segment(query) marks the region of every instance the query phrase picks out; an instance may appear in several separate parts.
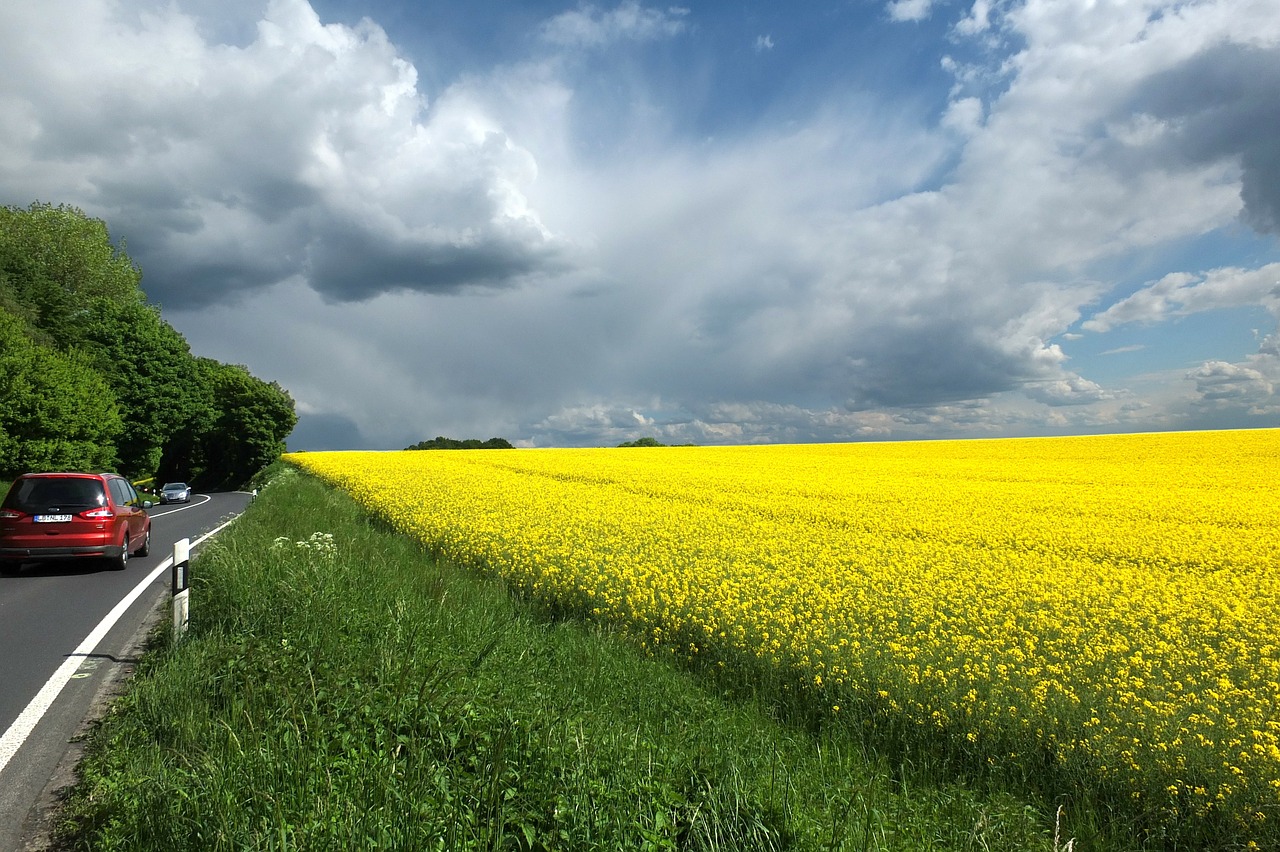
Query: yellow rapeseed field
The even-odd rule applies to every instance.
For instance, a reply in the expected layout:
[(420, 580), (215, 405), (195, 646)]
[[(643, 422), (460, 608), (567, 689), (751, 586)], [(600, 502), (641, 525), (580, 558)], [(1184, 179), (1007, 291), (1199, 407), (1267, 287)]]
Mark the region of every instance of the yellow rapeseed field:
[(1276, 837), (1280, 802), (1280, 429), (1036, 439), (751, 447), (299, 453), (287, 459), (352, 493), (360, 502), (452, 560), (495, 572), (527, 593), (626, 627), (653, 647), (732, 660), (745, 654), (803, 679), (829, 711), (872, 707), (963, 742), (994, 763), (1051, 758), (1068, 776), (1089, 777), (1160, 819), (1224, 821), (1247, 836)]

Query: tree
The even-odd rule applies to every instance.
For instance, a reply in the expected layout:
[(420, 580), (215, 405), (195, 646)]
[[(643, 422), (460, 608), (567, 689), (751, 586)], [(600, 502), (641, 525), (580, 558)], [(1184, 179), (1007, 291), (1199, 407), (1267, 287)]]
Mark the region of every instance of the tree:
[(25, 210), (14, 207), (0, 207), (0, 282), (13, 300), (23, 306), (23, 317), (40, 332), (38, 342), (63, 341), (64, 325), (91, 300), (98, 297), (121, 303), (142, 303), (141, 273), (124, 252), (111, 242), (105, 222), (87, 216), (76, 207), (36, 203)]
[(22, 319), (0, 309), (0, 476), (9, 477), (27, 471), (60, 470), (106, 470), (115, 467), (114, 439), (123, 426), (116, 400), (108, 384), (93, 370), (87, 358), (77, 352), (65, 353), (31, 342)]
[(173, 432), (165, 446), (155, 474), (160, 481), (180, 481), (203, 484), (208, 478), (214, 464), (208, 454), (213, 450), (209, 445), (209, 438), (217, 428), (219, 413), (215, 406), (213, 373), (217, 362), (201, 358), (192, 358), (188, 368), (185, 404), (175, 419)]
[[(17, 324), (5, 327), (12, 362), (0, 387), (0, 406), (11, 409), (0, 421), (9, 431), (0, 437), (0, 461), (15, 465), (20, 441), (24, 460), (44, 459), (44, 464), (101, 468), (116, 465), (127, 474), (142, 476), (159, 473), (209, 486), (238, 485), (283, 452), (285, 439), (297, 421), (292, 399), (281, 387), (253, 378), (246, 369), (192, 357), (186, 340), (162, 319), (141, 290), (141, 273), (121, 248), (112, 244), (105, 224), (73, 207), (36, 203), (25, 209), (0, 206), (0, 310)], [(90, 427), (59, 406), (80, 398), (85, 417), (96, 416), (104, 428)], [(40, 360), (42, 376), (29, 364), (32, 358)], [(110, 412), (88, 399), (110, 402)], [(34, 456), (36, 446), (47, 448)]]
[(206, 463), (203, 479), (204, 487), (237, 487), (245, 483), (256, 472), (279, 457), (285, 450), (285, 440), (296, 424), (295, 406), (291, 396), (277, 384), (265, 382), (252, 376), (244, 366), (223, 364), (209, 359), (197, 359), (209, 380), (215, 417), (211, 430), (195, 438), (201, 444), (194, 449)]
[(162, 319), (155, 308), (137, 301), (117, 302), (105, 297), (94, 297), (85, 303), (85, 308), (67, 319), (62, 334), (63, 344), (81, 349), (91, 358), (95, 369), (112, 385), (125, 423), (117, 444), (121, 469), (131, 475), (152, 475), (157, 471), (164, 448), (187, 415), (196, 392), (192, 375), (193, 360), (186, 340)]

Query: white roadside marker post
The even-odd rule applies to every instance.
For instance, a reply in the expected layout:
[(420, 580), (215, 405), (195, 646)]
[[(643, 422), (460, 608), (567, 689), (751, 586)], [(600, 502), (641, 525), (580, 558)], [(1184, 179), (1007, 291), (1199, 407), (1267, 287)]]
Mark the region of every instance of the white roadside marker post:
[(189, 572), (190, 540), (185, 538), (175, 542), (172, 569), (172, 605), (173, 637), (175, 644), (185, 635), (189, 622)]

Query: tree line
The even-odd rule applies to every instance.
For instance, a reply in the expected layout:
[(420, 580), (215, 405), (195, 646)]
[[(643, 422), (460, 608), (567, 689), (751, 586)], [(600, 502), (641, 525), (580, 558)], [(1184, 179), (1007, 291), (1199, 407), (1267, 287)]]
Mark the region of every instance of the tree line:
[(438, 435), (435, 439), (421, 441), (404, 449), (409, 450), (460, 449), (514, 449), (513, 445), (505, 439), (496, 437), (483, 441), (479, 439), (453, 439)]
[(111, 241), (106, 224), (73, 207), (36, 202), (27, 208), (0, 207), (0, 478), (38, 470), (115, 470), (134, 479), (184, 480), (207, 489), (237, 487), (280, 455), (297, 420), (293, 399), (281, 386), (255, 378), (245, 367), (194, 356), (184, 337), (161, 318), (158, 307), (148, 303), (141, 287), (141, 270)]
[(692, 447), (697, 445), (689, 443), (685, 444), (670, 445), (659, 442), (656, 438), (647, 436), (634, 440), (621, 443), (616, 446), (620, 448), (651, 447), (666, 447), (670, 446), (681, 447)]

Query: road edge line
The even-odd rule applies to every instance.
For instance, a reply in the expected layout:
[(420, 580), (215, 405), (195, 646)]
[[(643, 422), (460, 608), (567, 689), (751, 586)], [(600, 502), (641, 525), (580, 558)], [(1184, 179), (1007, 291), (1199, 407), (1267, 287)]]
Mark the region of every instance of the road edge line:
[[(172, 567), (173, 558), (169, 555), (141, 581), (108, 613), (67, 658), (42, 687), (0, 738), (0, 773), (2, 773), (75, 673), (120, 618), (161, 574)], [(223, 529), (235, 520), (234, 517), (192, 542), (193, 548)]]

